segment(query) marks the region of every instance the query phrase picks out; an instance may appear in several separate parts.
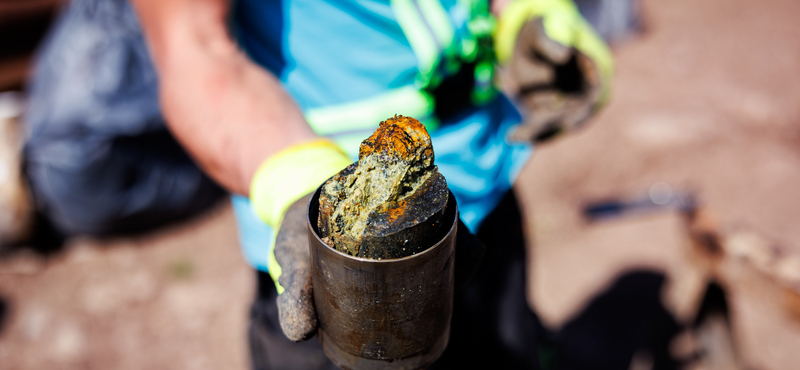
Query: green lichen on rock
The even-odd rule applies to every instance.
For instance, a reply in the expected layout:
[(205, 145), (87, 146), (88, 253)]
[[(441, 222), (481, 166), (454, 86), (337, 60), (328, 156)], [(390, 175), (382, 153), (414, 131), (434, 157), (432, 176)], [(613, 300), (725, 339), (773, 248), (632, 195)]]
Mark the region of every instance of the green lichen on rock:
[(448, 197), (447, 183), (434, 164), (434, 154), (429, 135), (423, 125), (411, 117), (396, 116), (381, 123), (376, 132), (361, 144), (358, 161), (343, 170), (324, 184), (320, 198), (320, 214), (318, 225), (323, 240), (338, 250), (354, 256), (377, 259), (398, 258), (421, 252), (435, 243), (440, 235), (441, 223)]

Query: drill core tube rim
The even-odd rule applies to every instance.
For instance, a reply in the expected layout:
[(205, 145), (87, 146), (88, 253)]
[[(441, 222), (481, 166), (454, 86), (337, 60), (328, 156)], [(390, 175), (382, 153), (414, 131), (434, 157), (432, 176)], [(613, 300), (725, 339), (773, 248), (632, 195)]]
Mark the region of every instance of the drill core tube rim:
[[(307, 206), (307, 225), (312, 232), (311, 233), (317, 240), (335, 253), (344, 257), (357, 261), (368, 263), (389, 263), (408, 260), (421, 256), (429, 252), (444, 241), (451, 232), (452, 234), (458, 223), (458, 212), (455, 198), (452, 193), (448, 189), (448, 203), (447, 207), (455, 207), (455, 218), (451, 226), (447, 230), (447, 232), (441, 232), (438, 240), (425, 250), (418, 253), (403, 257), (386, 259), (377, 259), (358, 257), (342, 252), (324, 242), (319, 235), (319, 228), (316, 221), (319, 215), (319, 202), (314, 200), (319, 198), (323, 186), (329, 180), (326, 180), (314, 193)], [(449, 219), (448, 215), (443, 218)]]

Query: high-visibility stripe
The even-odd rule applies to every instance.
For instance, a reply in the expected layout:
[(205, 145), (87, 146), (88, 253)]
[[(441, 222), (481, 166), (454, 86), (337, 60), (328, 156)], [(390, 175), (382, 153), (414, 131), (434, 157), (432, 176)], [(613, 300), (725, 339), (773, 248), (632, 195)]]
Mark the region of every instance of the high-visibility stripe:
[(414, 0), (421, 11), (423, 17), (428, 24), (442, 49), (446, 53), (452, 53), (455, 39), (455, 29), (452, 21), (443, 7), (440, 1), (418, 0)]
[(423, 17), (420, 9), (413, 0), (391, 0), (391, 6), (395, 14), (396, 18), (408, 40), (410, 45), (416, 56), (418, 61), (419, 79), (420, 88), (426, 87), (434, 77), (434, 71), (438, 63), (441, 52), (441, 46), (437, 45), (438, 41), (429, 30), (430, 26)]
[[(427, 91), (436, 86), (442, 77), (442, 64), (449, 74), (457, 71), (462, 61), (473, 62), (479, 54), (485, 59), (488, 54), (479, 50), (485, 44), (481, 40), (491, 35), (494, 20), (488, 10), (488, 3), (484, 0), (459, 0), (458, 4), (468, 15), (467, 32), (460, 31), (457, 38), (455, 24), (440, 1), (422, 0), (391, 0), (391, 6), (397, 20), (417, 58), (419, 71), (416, 84), (390, 90), (377, 96), (353, 102), (305, 110), (305, 117), (316, 133), (333, 139), (352, 156), (354, 146), (357, 154), (357, 144), (373, 131), (380, 122), (396, 114), (411, 116), (420, 120), (429, 131), (435, 129), (438, 122), (433, 118), (434, 100)], [(473, 93), (473, 101), (477, 103), (484, 101), (494, 93), (491, 83), (491, 69), (480, 63), (482, 67), (476, 70), (476, 89)]]
[(348, 103), (305, 110), (305, 116), (311, 127), (317, 134), (332, 137), (366, 129), (374, 130), (380, 122), (396, 114), (400, 114), (414, 117), (422, 121), (433, 114), (433, 98), (427, 93), (414, 86), (411, 85), (391, 90), (377, 96)]

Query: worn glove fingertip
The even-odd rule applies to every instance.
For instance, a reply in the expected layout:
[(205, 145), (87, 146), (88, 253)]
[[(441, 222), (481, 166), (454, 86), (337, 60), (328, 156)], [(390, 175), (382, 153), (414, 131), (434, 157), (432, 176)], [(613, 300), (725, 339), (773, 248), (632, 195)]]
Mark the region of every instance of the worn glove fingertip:
[(305, 294), (299, 296), (286, 292), (278, 296), (277, 302), (279, 313), (279, 320), (281, 328), (288, 339), (295, 342), (303, 341), (311, 338), (315, 335), (318, 325), (316, 314), (311, 294)]

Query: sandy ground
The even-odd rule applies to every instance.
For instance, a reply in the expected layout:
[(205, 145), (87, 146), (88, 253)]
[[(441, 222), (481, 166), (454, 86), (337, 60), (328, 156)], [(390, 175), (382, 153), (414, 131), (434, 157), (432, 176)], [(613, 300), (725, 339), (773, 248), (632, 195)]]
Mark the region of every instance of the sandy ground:
[(229, 208), (224, 207), (191, 223), (151, 235), (129, 240), (99, 241), (83, 239), (71, 240), (66, 252), (45, 262), (34, 256), (21, 256), (0, 265), (0, 291), (10, 302), (10, 316), (0, 339), (0, 369), (245, 369), (248, 365), (245, 332), (249, 302), (255, 292), (254, 275), (239, 254), (233, 216)]
[[(647, 33), (616, 47), (617, 71), (614, 101), (585, 130), (541, 147), (523, 172), (517, 188), (526, 213), (530, 245), (530, 300), (547, 325), (558, 328), (623, 271), (633, 267), (660, 270), (674, 278), (685, 256), (684, 236), (677, 215), (666, 214), (587, 225), (579, 216), (580, 206), (593, 199), (646, 194), (653, 182), (667, 182), (677, 189), (692, 189), (724, 225), (744, 225), (775, 241), (785, 255), (800, 254), (800, 191), (800, 83), (800, 2), (789, 0), (681, 0), (667, 1), (645, 0)], [(246, 369), (248, 364), (245, 333), (247, 309), (254, 290), (254, 277), (238, 252), (234, 219), (226, 204), (193, 221), (138, 238), (112, 240), (72, 239), (63, 252), (47, 258), (24, 253), (0, 262), (0, 295), (8, 307), (0, 329), (0, 369)], [(728, 289), (735, 342), (750, 369), (790, 369), (800, 361), (800, 314), (787, 310), (786, 296), (762, 276), (743, 269)]]
[[(792, 1), (705, 1), (645, 1), (648, 33), (617, 48), (617, 70), (614, 101), (591, 125), (580, 133), (540, 148), (524, 173), (519, 189), (529, 209), (529, 235), (533, 241), (531, 257), (531, 301), (547, 324), (558, 327), (625, 268), (644, 266), (676, 275), (685, 256), (680, 220), (674, 213), (587, 226), (580, 218), (580, 207), (587, 200), (647, 194), (652, 184), (665, 181), (677, 189), (691, 189), (726, 228), (751, 228), (778, 244), (782, 254), (800, 254), (800, 192), (796, 191), (800, 180), (800, 66), (800, 29), (797, 25), (800, 3)], [(758, 280), (763, 278), (742, 270), (728, 291), (737, 343), (748, 365), (758, 369), (791, 369), (800, 361), (800, 321), (785, 307), (783, 293)]]

